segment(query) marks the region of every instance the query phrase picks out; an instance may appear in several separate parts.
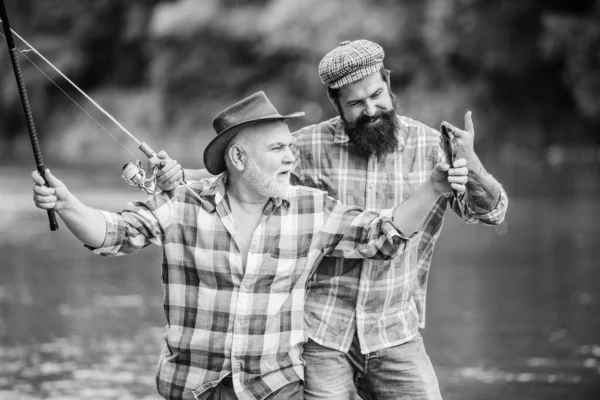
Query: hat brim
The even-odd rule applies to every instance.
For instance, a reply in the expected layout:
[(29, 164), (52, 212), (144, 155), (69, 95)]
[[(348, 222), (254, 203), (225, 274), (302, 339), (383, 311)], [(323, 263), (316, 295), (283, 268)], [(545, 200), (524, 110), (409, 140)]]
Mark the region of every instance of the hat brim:
[(285, 115), (276, 115), (266, 116), (242, 122), (238, 124), (229, 127), (225, 130), (219, 133), (207, 146), (203, 154), (204, 165), (208, 172), (214, 175), (224, 172), (226, 168), (224, 157), (224, 152), (229, 142), (245, 127), (252, 124), (269, 121), (290, 119), (305, 116), (305, 112), (297, 112)]

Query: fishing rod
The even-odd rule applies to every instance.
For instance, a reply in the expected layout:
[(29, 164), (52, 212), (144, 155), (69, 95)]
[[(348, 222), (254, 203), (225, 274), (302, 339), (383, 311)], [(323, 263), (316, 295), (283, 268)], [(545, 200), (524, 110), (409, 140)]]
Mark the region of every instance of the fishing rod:
[[(2, 21), (11, 61), (16, 80), (19, 93), (25, 117), (31, 143), (38, 173), (45, 180), (45, 186), (50, 187), (45, 177), (45, 169), (41, 150), (25, 86), (17, 54), (17, 52), (5, 7), (4, 0), (0, 0), (0, 17)], [(50, 228), (51, 231), (56, 231), (59, 227), (54, 210), (47, 210)]]
[[(2, 21), (7, 21), (5, 11), (0, 19), (4, 26), (5, 31), (11, 32), (10, 37), (14, 34), (21, 42), (27, 46), (29, 50), (33, 52), (55, 71), (70, 85), (75, 89), (98, 109), (103, 114), (108, 118), (123, 132), (129, 136), (139, 146), (138, 149), (149, 158), (158, 157), (157, 153), (147, 144), (139, 140), (120, 123), (109, 113), (80, 88), (52, 63), (15, 31)], [(141, 165), (141, 161), (127, 163), (122, 169), (122, 177), (129, 185), (138, 187), (149, 194), (154, 194), (156, 190), (156, 174), (159, 168), (163, 168), (161, 164), (154, 167), (150, 176)], [(47, 78), (56, 86), (98, 125), (124, 148), (129, 152), (129, 150), (70, 96), (55, 82), (36, 65), (25, 53), (25, 51), (20, 52)], [(181, 178), (179, 182), (184, 185), (189, 192), (200, 202), (205, 203), (197, 193), (193, 191), (185, 181)], [(15, 55), (17, 50), (14, 46)], [(8, 42), (8, 33), (6, 36)]]

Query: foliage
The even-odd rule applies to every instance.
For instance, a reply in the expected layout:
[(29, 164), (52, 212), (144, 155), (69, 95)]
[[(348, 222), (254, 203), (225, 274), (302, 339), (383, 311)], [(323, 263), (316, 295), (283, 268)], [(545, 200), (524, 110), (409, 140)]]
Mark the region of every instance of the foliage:
[[(498, 157), (505, 149), (525, 148), (538, 153), (552, 146), (573, 143), (600, 143), (600, 102), (600, 5), (592, 0), (560, 1), (407, 0), (402, 1), (382, 0), (223, 0), (137, 1), (100, 0), (88, 3), (75, 0), (6, 0), (13, 27), (86, 91), (103, 93), (107, 103), (123, 105), (114, 110), (117, 119), (134, 120), (133, 129), (152, 136), (164, 131), (186, 139), (200, 131), (210, 137), (210, 120), (225, 105), (257, 90), (265, 90), (280, 110), (287, 113), (299, 109), (307, 111), (306, 124), (334, 115), (316, 71), (320, 58), (342, 40), (365, 38), (379, 42), (386, 51), (386, 67), (393, 70), (392, 80), (402, 113), (436, 127), (444, 119), (460, 125), (465, 111), (472, 108), (478, 130), (478, 149)], [(68, 127), (81, 121), (80, 117), (65, 118), (74, 108), (67, 105), (62, 94), (24, 60), (23, 65), (36, 120), (50, 136), (81, 130)], [(6, 52), (0, 52), (0, 136), (9, 138), (24, 128), (19, 102)], [(133, 90), (150, 97), (151, 108), (143, 101), (127, 101)], [(138, 121), (147, 119), (155, 122), (151, 128)], [(122, 99), (109, 99), (107, 92)], [(146, 111), (152, 118), (140, 117)]]

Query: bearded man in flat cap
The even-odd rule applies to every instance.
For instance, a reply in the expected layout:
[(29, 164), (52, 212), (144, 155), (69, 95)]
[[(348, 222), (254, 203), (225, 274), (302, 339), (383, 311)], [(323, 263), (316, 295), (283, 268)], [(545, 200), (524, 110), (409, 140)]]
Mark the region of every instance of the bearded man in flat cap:
[[(441, 197), (431, 208), (426, 219), (403, 253), (393, 261), (355, 260), (325, 257), (308, 283), (305, 322), (309, 341), (304, 345), (306, 399), (354, 399), (358, 394), (367, 399), (441, 399), (436, 375), (425, 349), (419, 329), (424, 328), (427, 284), (434, 245), (440, 234), (445, 210), (449, 207), (466, 222), (496, 225), (503, 221), (509, 201), (501, 185), (486, 171), (474, 150), (474, 130), (470, 111), (465, 114), (465, 130), (443, 124), (452, 136), (452, 151), (443, 151), (441, 132), (398, 113), (390, 84), (390, 72), (383, 67), (384, 52), (380, 45), (367, 40), (344, 41), (324, 57), (319, 65), (319, 74), (339, 115), (327, 121), (304, 128), (295, 133), (299, 162), (292, 174), (292, 183), (324, 190), (343, 203), (374, 210), (381, 210), (411, 198), (439, 162), (466, 159), (469, 175), (466, 193), (449, 193)], [(167, 189), (181, 174), (178, 168), (171, 168), (161, 180), (161, 186)], [(203, 170), (185, 170), (188, 179), (205, 176)]]

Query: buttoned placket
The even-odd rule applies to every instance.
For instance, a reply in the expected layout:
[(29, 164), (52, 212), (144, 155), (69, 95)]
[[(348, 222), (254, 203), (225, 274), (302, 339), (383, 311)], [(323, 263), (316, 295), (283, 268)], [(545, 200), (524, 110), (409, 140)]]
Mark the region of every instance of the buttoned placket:
[(252, 304), (251, 299), (256, 278), (258, 274), (260, 266), (258, 263), (261, 258), (261, 252), (260, 235), (255, 234), (260, 231), (275, 207), (272, 200), (269, 200), (263, 211), (260, 222), (253, 233), (249, 247), (246, 265), (244, 270), (242, 263), (242, 257), (239, 246), (236, 240), (232, 210), (227, 210), (228, 214), (222, 219), (225, 226), (231, 235), (237, 251), (235, 255), (236, 260), (234, 273), (239, 273), (242, 277), (236, 298), (231, 300), (235, 302), (235, 307), (232, 345), (231, 349), (232, 381), (236, 392), (242, 392), (240, 375), (241, 369), (241, 360), (245, 355), (247, 348), (249, 318), (251, 313), (250, 310)]
[(377, 184), (378, 160), (376, 155), (371, 154), (368, 161), (367, 174), (366, 196), (365, 207), (366, 210), (376, 210), (377, 206), (376, 202)]
[[(364, 321), (364, 306), (369, 289), (370, 280), (367, 278), (371, 275), (372, 261), (370, 260), (364, 260), (362, 266), (361, 273), (361, 277), (359, 281), (359, 289), (356, 306), (356, 333), (358, 337), (360, 346), (362, 349), (366, 342), (364, 328), (358, 321)], [(377, 186), (378, 160), (376, 155), (371, 154), (368, 161), (367, 168), (367, 175), (365, 199), (365, 210), (376, 210)]]

